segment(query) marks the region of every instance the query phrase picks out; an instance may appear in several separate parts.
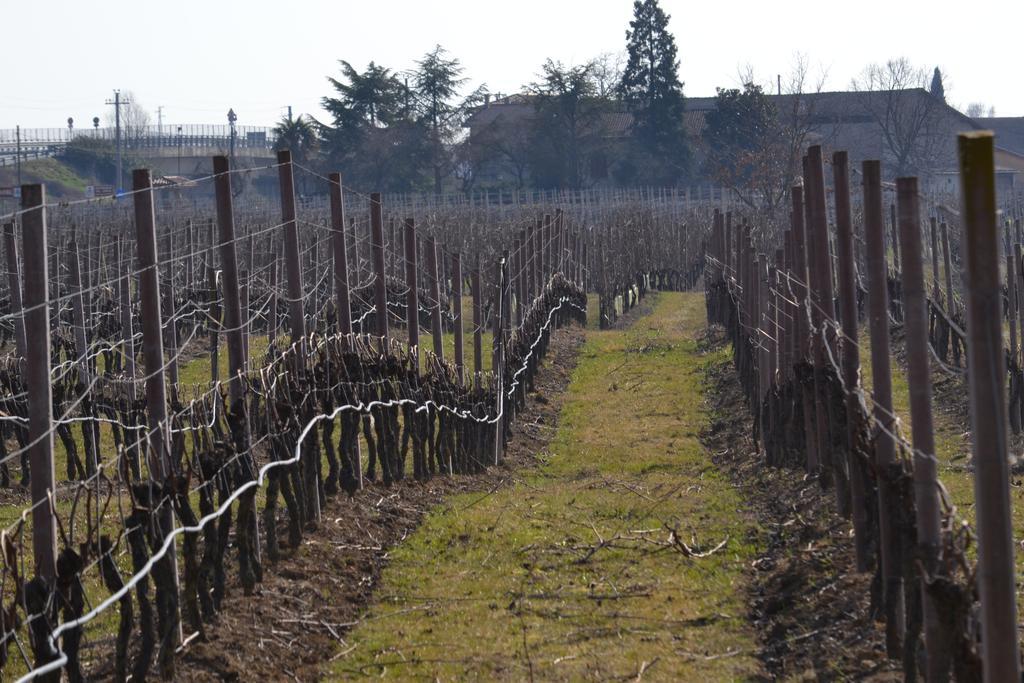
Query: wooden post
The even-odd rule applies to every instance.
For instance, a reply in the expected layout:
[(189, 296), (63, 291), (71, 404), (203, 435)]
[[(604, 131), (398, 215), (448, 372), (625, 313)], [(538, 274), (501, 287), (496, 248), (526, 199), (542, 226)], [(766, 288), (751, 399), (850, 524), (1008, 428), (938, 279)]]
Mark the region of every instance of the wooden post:
[[(755, 343), (758, 350), (758, 413), (762, 418), (766, 417), (765, 412), (762, 408), (770, 390), (771, 378), (771, 360), (772, 332), (769, 322), (770, 318), (769, 305), (769, 267), (766, 255), (761, 254), (756, 262), (757, 296), (755, 300), (756, 310), (757, 332), (755, 338)], [(761, 432), (762, 448), (767, 449), (766, 441), (770, 424), (762, 423)], [(716, 264), (713, 270), (717, 276), (719, 269)]]
[(380, 347), (382, 351), (386, 350), (388, 335), (388, 320), (384, 237), (381, 193), (372, 193), (370, 197), (370, 215), (371, 243), (375, 283), (374, 291), (375, 295), (375, 318), (377, 335), (380, 339)]
[(873, 416), (876, 427), (874, 435), (876, 469), (878, 473), (879, 547), (882, 572), (887, 654), (892, 660), (902, 657), (902, 640), (904, 631), (903, 562), (899, 531), (893, 514), (898, 496), (894, 477), (898, 474), (894, 435), (897, 429), (892, 397), (888, 288), (885, 246), (885, 225), (881, 181), (881, 165), (878, 160), (863, 161), (865, 238), (868, 278), (868, 297), (871, 355)]
[(940, 224), (941, 237), (941, 241), (943, 253), (945, 288), (946, 297), (945, 310), (952, 320), (955, 316), (956, 312), (955, 299), (953, 290), (952, 269), (948, 235), (948, 227), (945, 221)]
[[(919, 552), (925, 571), (935, 571), (941, 537), (941, 516), (932, 417), (932, 387), (928, 346), (928, 318), (922, 254), (922, 238), (919, 213), (918, 183), (916, 178), (897, 178), (897, 204), (902, 273), (909, 391), (913, 445), (913, 472)], [(928, 658), (926, 676), (929, 681), (945, 680), (949, 669), (949, 652), (942, 644), (941, 629), (935, 603), (922, 586), (925, 642)]]
[[(255, 460), (250, 451), (251, 437), (243, 390), (243, 379), (247, 357), (239, 278), (233, 213), (229, 159), (225, 156), (214, 156), (213, 163), (220, 259), (225, 307), (224, 312), (228, 357), (228, 374), (229, 414), (246, 416), (237, 432), (232, 433), (234, 449), (245, 458), (244, 463), (250, 466), (248, 477), (255, 478)], [(255, 489), (242, 495), (239, 507), (239, 541), (240, 571), (245, 595), (253, 594), (257, 571), (253, 572), (259, 558), (258, 528), (255, 507)]]
[(985, 682), (1020, 681), (1013, 536), (1008, 461), (1008, 440), (1006, 419), (1005, 368), (1002, 345), (1001, 290), (999, 279), (999, 240), (996, 221), (995, 169), (993, 135), (989, 132), (971, 132), (958, 135), (963, 210), (968, 283), (967, 298), (969, 383), (971, 395), (971, 430), (974, 465), (976, 521), (975, 530), (978, 535), (978, 584), (981, 602), (983, 671)]
[[(732, 277), (734, 265), (732, 262), (733, 236), (732, 211), (727, 211), (725, 215), (724, 240), (724, 255), (725, 277), (727, 282)], [(681, 269), (686, 264), (680, 263)]]
[(501, 262), (502, 268), (501, 276), (502, 288), (502, 294), (500, 300), (502, 304), (502, 325), (503, 341), (507, 341), (512, 329), (512, 285), (510, 267), (511, 262), (510, 255), (508, 250), (503, 250)]
[(542, 222), (538, 218), (534, 232), (534, 275), (535, 281), (534, 298), (538, 297), (545, 291), (545, 283), (543, 275), (543, 261), (544, 257), (543, 240), (543, 233)]
[(303, 305), (303, 292), (299, 242), (295, 208), (294, 184), (291, 151), (281, 150), (277, 153), (282, 221), (284, 228), (284, 245), (288, 295), (289, 299), (289, 314), (292, 343), (299, 342), (300, 356), (304, 360), (306, 329)]
[[(815, 369), (816, 395), (822, 406), (827, 405), (827, 386), (825, 380), (825, 369), (831, 351), (837, 348), (835, 344), (836, 333), (832, 326), (836, 318), (833, 289), (832, 262), (827, 216), (822, 153), (821, 146), (815, 145), (808, 149), (808, 169), (809, 191), (805, 197), (810, 209), (810, 219), (807, 226), (814, 252), (811, 301), (817, 317), (815, 323), (818, 330), (815, 348)], [(830, 448), (832, 428), (827, 410), (819, 408), (816, 412), (817, 420), (818, 443), (825, 446), (819, 450), (819, 455), (829, 457), (825, 474), (832, 477), (835, 489), (838, 512), (845, 517), (850, 517), (850, 497), (844, 469), (833, 462)]]
[(850, 503), (855, 536), (855, 547), (857, 570), (864, 573), (871, 569), (871, 554), (865, 493), (864, 464), (858, 461), (856, 451), (860, 425), (859, 416), (862, 412), (861, 398), (858, 392), (860, 362), (858, 341), (857, 290), (854, 249), (854, 239), (850, 203), (848, 152), (838, 150), (833, 156), (835, 208), (841, 313), (840, 318), (843, 335), (841, 341), (841, 358), (847, 418), (848, 469), (850, 478)]
[(27, 358), (27, 347), (25, 325), (22, 315), (22, 295), (21, 276), (16, 244), (14, 223), (5, 223), (4, 228), (4, 240), (8, 279), (10, 302), (10, 312), (13, 318), (16, 348), (19, 358)]
[(443, 360), (443, 326), (441, 296), (440, 284), (441, 278), (439, 271), (439, 259), (437, 258), (438, 246), (434, 237), (430, 235), (426, 241), (426, 249), (428, 276), (433, 302), (431, 309), (431, 330), (434, 356)]
[(243, 387), (238, 376), (244, 372), (244, 346), (241, 319), (240, 285), (238, 273), (229, 160), (227, 156), (215, 156), (213, 160), (214, 180), (216, 199), (217, 223), (219, 230), (219, 242), (218, 249), (220, 257), (224, 302), (224, 320), (227, 330), (226, 335), (228, 355), (228, 386), (230, 403), (233, 408), (243, 397)]
[[(1024, 297), (1024, 253), (1022, 253), (1022, 245), (1017, 243), (1009, 250), (1013, 255), (1017, 280), (1015, 289), (1017, 290), (1019, 297)], [(1022, 360), (1024, 360), (1024, 309), (1022, 309), (1018, 315), (1019, 335), (1021, 346), (1021, 350)]]
[(537, 290), (537, 281), (535, 269), (536, 247), (536, 228), (533, 224), (527, 226), (526, 248), (527, 252), (526, 263), (526, 274), (527, 300), (531, 305), (536, 296)]
[(940, 294), (938, 262), (938, 239), (937, 220), (934, 216), (929, 218), (930, 228), (930, 236), (932, 271), (932, 295), (933, 301), (937, 304)]
[(331, 173), (329, 177), (330, 185), (330, 200), (332, 239), (332, 243), (334, 258), (334, 285), (338, 330), (343, 334), (348, 335), (352, 334), (352, 321), (350, 301), (347, 246), (346, 239), (344, 206), (341, 175), (337, 173)]
[(541, 289), (545, 288), (549, 282), (552, 272), (552, 220), (550, 214), (545, 214), (544, 219), (542, 237), (542, 254)]
[(892, 261), (893, 271), (898, 278), (901, 272), (900, 246), (899, 233), (897, 219), (897, 208), (896, 203), (890, 204), (891, 228), (891, 243), (893, 254)]
[[(1009, 346), (1008, 356), (1012, 364), (1016, 364), (1018, 356), (1017, 321), (1018, 314), (1016, 261), (1013, 248), (1007, 248), (1005, 256), (1006, 264), (1006, 279), (1008, 306)], [(1018, 433), (1021, 427), (1020, 412), (1010, 410), (1010, 422), (1013, 433)]]
[[(771, 328), (775, 341), (772, 347), (771, 374), (772, 386), (774, 387), (782, 383), (781, 373), (785, 373), (786, 349), (786, 344), (788, 340), (783, 298), (781, 294), (782, 286), (782, 275), (785, 265), (783, 248), (777, 248), (775, 254), (775, 262), (771, 265), (770, 280), (770, 315), (772, 320)], [(722, 252), (723, 274), (725, 273), (724, 262), (725, 258), (724, 249), (724, 233), (723, 231)]]
[(157, 266), (156, 232), (151, 178), (149, 169), (135, 169), (132, 174), (133, 184), (140, 294), (140, 317), (143, 339), (143, 352), (146, 376), (146, 411), (148, 418), (150, 452), (148, 456), (151, 479), (162, 484), (172, 473), (170, 454), (170, 426), (168, 421), (166, 388), (164, 376), (164, 355), (160, 306), (160, 287)]
[(32, 534), (35, 574), (46, 582), (48, 588), (53, 588), (56, 577), (56, 512), (52, 505), (55, 494), (55, 469), (53, 455), (53, 408), (50, 369), (50, 346), (46, 204), (45, 189), (41, 184), (21, 185), (22, 210), (22, 234), (25, 263), (24, 278), (24, 331), (27, 338), (32, 339), (32, 344), (26, 346), (25, 380), (28, 391), (28, 454), (31, 470), (30, 488), (32, 504)]
[(455, 364), (459, 383), (465, 383), (464, 370), (464, 328), (462, 299), (463, 295), (463, 287), (461, 263), (461, 255), (458, 251), (452, 255), (452, 276), (454, 307), (453, 315)]

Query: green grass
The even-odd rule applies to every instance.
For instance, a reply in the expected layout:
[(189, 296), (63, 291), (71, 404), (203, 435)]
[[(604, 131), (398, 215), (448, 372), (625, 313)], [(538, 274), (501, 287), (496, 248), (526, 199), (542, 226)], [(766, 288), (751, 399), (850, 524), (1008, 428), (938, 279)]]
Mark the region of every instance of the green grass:
[[(332, 676), (382, 675), (394, 679), (636, 679), (639, 675), (660, 680), (736, 680), (759, 674), (755, 637), (747, 622), (743, 587), (747, 567), (755, 554), (753, 524), (737, 492), (716, 469), (697, 437), (709, 418), (700, 399), (702, 369), (709, 360), (725, 358), (724, 349), (711, 358), (700, 353), (693, 335), (704, 327), (704, 301), (700, 294), (661, 293), (654, 311), (624, 331), (588, 331), (557, 432), (539, 467), (521, 474), (517, 482), (490, 495), (468, 494), (454, 497), (428, 515), (422, 527), (392, 552), (376, 600), (347, 639), (347, 651), (333, 663)], [(670, 528), (678, 528), (682, 541), (704, 551), (725, 542), (720, 550), (704, 558), (687, 557), (667, 545)]]
[[(71, 167), (55, 158), (40, 158), (24, 161), (22, 165), (22, 183), (46, 183), (47, 194), (55, 198), (80, 198), (85, 193), (85, 187), (92, 182), (81, 176)], [(17, 183), (16, 169), (12, 164), (0, 169), (0, 185), (13, 185)]]

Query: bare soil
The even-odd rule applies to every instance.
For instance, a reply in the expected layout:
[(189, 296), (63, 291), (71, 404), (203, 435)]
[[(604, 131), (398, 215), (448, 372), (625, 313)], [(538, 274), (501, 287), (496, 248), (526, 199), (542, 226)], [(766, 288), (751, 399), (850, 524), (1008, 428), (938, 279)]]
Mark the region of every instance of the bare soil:
[[(885, 656), (883, 631), (870, 618), (871, 574), (855, 574), (851, 524), (835, 513), (834, 490), (823, 489), (818, 480), (800, 471), (769, 467), (759, 455), (752, 439), (752, 419), (730, 361), (710, 364), (705, 377), (705, 395), (713, 415), (711, 426), (701, 436), (716, 462), (742, 491), (761, 527), (763, 554), (752, 565), (753, 575), (749, 585), (749, 617), (757, 629), (762, 645), (759, 655), (772, 680), (799, 680), (822, 681), (843, 680), (896, 681), (903, 677)], [(711, 331), (703, 342), (711, 348), (724, 343), (720, 332)]]

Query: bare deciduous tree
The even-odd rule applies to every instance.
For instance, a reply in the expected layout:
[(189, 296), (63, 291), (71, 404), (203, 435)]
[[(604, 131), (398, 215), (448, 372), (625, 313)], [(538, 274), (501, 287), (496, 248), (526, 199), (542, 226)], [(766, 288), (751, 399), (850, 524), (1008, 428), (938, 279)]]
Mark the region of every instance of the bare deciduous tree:
[[(145, 136), (147, 127), (151, 124), (151, 117), (149, 113), (143, 106), (135, 94), (129, 90), (121, 91), (120, 121), (122, 138), (129, 147), (140, 140)], [(115, 111), (112, 106), (106, 115), (106, 125), (112, 128), (116, 126)]]
[(597, 96), (603, 99), (612, 99), (621, 81), (627, 60), (627, 56), (622, 52), (606, 52), (599, 55), (591, 61), (592, 68), (591, 73), (594, 83)]
[(995, 117), (995, 107), (987, 105), (981, 102), (973, 102), (968, 104), (965, 111), (966, 116), (972, 118)]
[[(748, 129), (741, 153), (729, 155), (728, 162), (711, 169), (716, 181), (733, 190), (735, 196), (770, 221), (778, 217), (777, 212), (784, 205), (789, 190), (802, 173), (801, 161), (805, 148), (812, 143), (827, 143), (835, 134), (835, 125), (818, 121), (818, 102), (825, 80), (824, 72), (816, 79), (812, 78), (810, 65), (805, 56), (797, 54), (790, 73), (784, 78), (780, 76), (771, 86), (756, 88), (757, 79), (752, 66), (747, 65), (739, 70), (740, 81), (745, 84), (743, 93), (735, 92), (740, 97), (741, 109), (746, 108), (744, 124)], [(781, 91), (781, 97), (764, 97), (777, 89)], [(750, 106), (761, 111), (759, 115), (751, 116)], [(714, 145), (705, 131), (705, 144)]]
[(943, 102), (929, 93), (930, 75), (927, 70), (914, 66), (905, 58), (889, 59), (885, 64), (870, 64), (852, 83), (852, 89), (866, 94), (860, 101), (866, 112), (880, 128), (885, 156), (884, 161), (896, 176), (925, 173), (934, 167), (943, 131), (940, 122)]
[(531, 151), (531, 124), (528, 118), (516, 118), (508, 119), (499, 116), (486, 126), (473, 133), (468, 155), (470, 163), (476, 166), (483, 166), (489, 163), (495, 164), (508, 170), (514, 175), (517, 189), (522, 189), (527, 185)]

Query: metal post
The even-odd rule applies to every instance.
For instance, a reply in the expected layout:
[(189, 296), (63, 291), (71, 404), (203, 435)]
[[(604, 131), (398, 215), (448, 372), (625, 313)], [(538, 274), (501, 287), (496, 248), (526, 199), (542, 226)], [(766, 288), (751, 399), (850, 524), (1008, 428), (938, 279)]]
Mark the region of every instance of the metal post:
[(982, 617), (982, 647), (984, 681), (1020, 681), (1013, 536), (1008, 461), (1008, 440), (1006, 419), (1005, 368), (1002, 345), (1001, 290), (999, 279), (999, 240), (996, 221), (995, 169), (993, 135), (989, 132), (960, 133), (958, 140), (963, 209), (968, 282), (967, 295), (969, 385), (971, 394), (971, 431), (973, 444), (976, 518), (975, 529), (978, 536), (978, 580)]
[(406, 218), (404, 228), (405, 272), (407, 292), (406, 299), (406, 318), (408, 334), (408, 341), (415, 368), (419, 366), (419, 316), (417, 258), (418, 254), (416, 229), (412, 218)]
[(19, 358), (27, 358), (27, 344), (24, 320), (22, 316), (22, 297), (21, 276), (15, 237), (15, 223), (5, 223), (4, 228), (4, 242), (7, 267), (11, 314), (13, 318), (16, 348)]
[(177, 328), (175, 316), (174, 275), (174, 257), (172, 233), (168, 233), (166, 238), (167, 244), (166, 252), (167, 258), (171, 260), (166, 269), (167, 274), (166, 285), (163, 289), (164, 299), (164, 305), (166, 309), (166, 328), (164, 332), (166, 339), (165, 345), (169, 356), (167, 363), (168, 379), (172, 385), (172, 389), (178, 385), (179, 374), (178, 369), (178, 345)]
[(379, 337), (382, 351), (386, 348), (388, 336), (388, 323), (386, 273), (381, 193), (372, 193), (370, 197), (370, 211), (371, 243), (375, 281), (375, 316), (377, 337)]
[(269, 265), (269, 286), (270, 290), (267, 328), (268, 342), (268, 347), (275, 347), (278, 324), (278, 277), (280, 266), (280, 260), (278, 256), (274, 254)]
[(482, 327), (483, 323), (482, 306), (482, 297), (479, 262), (471, 274), (471, 292), (473, 300), (473, 331), (474, 353), (474, 378), (476, 387), (479, 388), (481, 384), (482, 362)]
[(127, 239), (121, 235), (117, 244), (117, 260), (119, 269), (124, 275), (119, 280), (120, 318), (123, 347), (123, 373), (127, 379), (129, 394), (133, 402), (136, 396), (135, 369), (135, 355), (134, 331), (132, 315), (131, 280), (129, 273), (131, 269), (131, 259), (126, 246)]
[(504, 311), (507, 304), (504, 300), (504, 259), (500, 259), (495, 265), (494, 309), (492, 311), (492, 371), (496, 379), (496, 404), (495, 441), (494, 464), (499, 464), (503, 456), (504, 426), (504, 392), (503, 379), (504, 375), (503, 360), (503, 333)]
[(438, 246), (434, 237), (430, 235), (426, 241), (426, 249), (428, 276), (433, 302), (431, 309), (431, 330), (434, 355), (439, 359), (443, 359), (443, 325), (440, 286), (439, 261), (437, 257)]
[[(80, 385), (85, 396), (91, 394), (91, 376), (88, 357), (89, 346), (86, 331), (87, 320), (84, 304), (80, 255), (77, 239), (73, 238), (70, 243), (71, 261), (72, 314), (73, 318), (74, 337)], [(97, 471), (98, 464), (97, 443), (97, 427), (95, 423), (87, 421), (82, 424), (83, 437), (86, 456), (89, 460), (87, 464), (87, 471), (90, 476)]]
[(452, 255), (452, 274), (454, 314), (453, 316), (455, 364), (459, 382), (464, 384), (464, 339), (462, 298), (463, 294), (463, 288), (461, 262), (461, 255), (458, 251)]
[(22, 215), (22, 234), (25, 263), (24, 282), (24, 323), (26, 336), (34, 341), (26, 349), (25, 381), (28, 392), (28, 454), (31, 470), (32, 530), (35, 573), (51, 588), (56, 578), (56, 512), (53, 508), (55, 489), (55, 469), (53, 455), (53, 408), (50, 369), (50, 346), (46, 204), (45, 189), (41, 184), (21, 185)]

